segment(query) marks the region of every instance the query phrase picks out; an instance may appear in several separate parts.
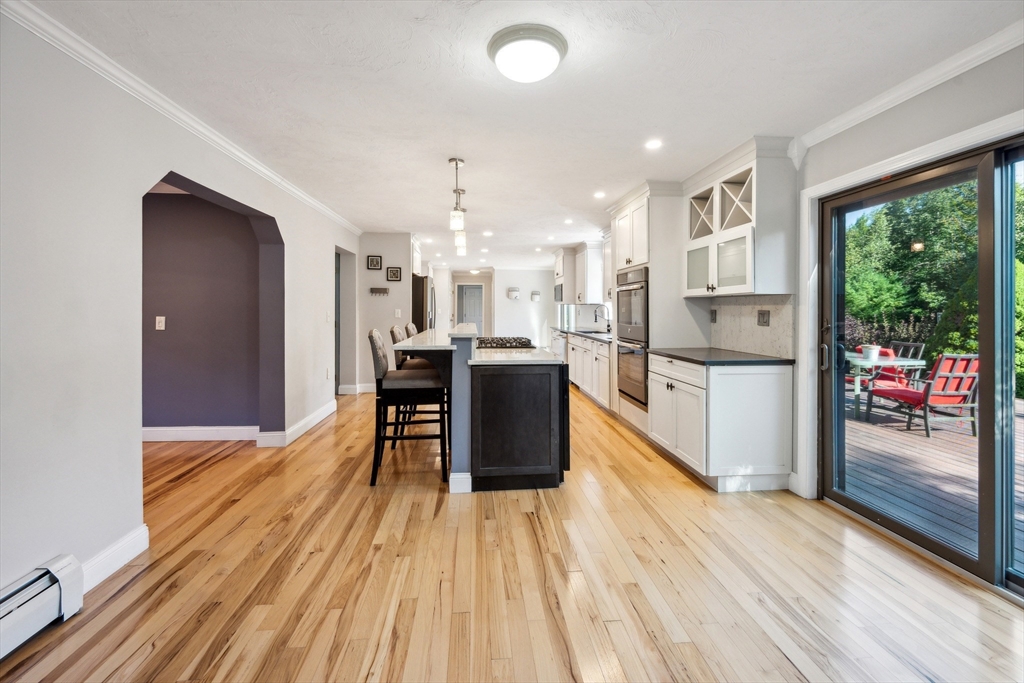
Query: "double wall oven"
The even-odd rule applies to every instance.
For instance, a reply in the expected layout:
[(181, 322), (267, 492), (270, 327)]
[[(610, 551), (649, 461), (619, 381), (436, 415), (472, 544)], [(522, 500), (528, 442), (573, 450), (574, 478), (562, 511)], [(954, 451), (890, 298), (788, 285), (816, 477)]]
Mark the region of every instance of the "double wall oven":
[(617, 277), (617, 373), (619, 393), (629, 400), (642, 406), (647, 406), (647, 362), (648, 332), (648, 267), (643, 267), (619, 273)]

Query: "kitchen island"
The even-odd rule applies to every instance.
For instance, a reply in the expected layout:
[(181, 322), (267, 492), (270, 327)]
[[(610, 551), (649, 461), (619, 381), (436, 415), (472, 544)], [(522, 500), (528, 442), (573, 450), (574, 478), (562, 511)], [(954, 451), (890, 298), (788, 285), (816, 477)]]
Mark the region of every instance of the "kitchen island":
[(449, 389), (451, 416), (451, 470), (448, 487), (451, 493), (518, 488), (538, 488), (558, 486), (569, 463), (569, 408), (567, 368), (561, 359), (547, 350), (514, 348), (480, 349), (476, 347), (477, 330), (474, 324), (461, 324), (449, 331), (427, 330), (394, 345), (396, 350), (430, 360), (442, 375), (442, 380)]

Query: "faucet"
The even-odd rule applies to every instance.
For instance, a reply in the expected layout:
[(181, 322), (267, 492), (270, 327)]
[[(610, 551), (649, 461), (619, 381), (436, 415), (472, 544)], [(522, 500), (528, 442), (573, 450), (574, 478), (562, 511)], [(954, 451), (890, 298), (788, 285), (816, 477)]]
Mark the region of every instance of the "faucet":
[(599, 322), (598, 308), (603, 308), (605, 311), (605, 315), (599, 317), (606, 319), (607, 327), (607, 331), (610, 332), (611, 330), (610, 319), (609, 317), (610, 311), (606, 304), (599, 304), (595, 306), (595, 310), (594, 321), (595, 323)]

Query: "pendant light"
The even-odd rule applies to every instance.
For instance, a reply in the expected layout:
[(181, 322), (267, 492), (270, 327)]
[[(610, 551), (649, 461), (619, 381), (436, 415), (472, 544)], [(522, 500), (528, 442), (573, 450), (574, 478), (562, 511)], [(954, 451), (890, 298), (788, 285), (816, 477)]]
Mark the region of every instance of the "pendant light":
[(458, 175), (458, 169), (466, 163), (460, 158), (449, 158), (449, 164), (455, 167), (455, 188), (453, 191), (456, 196), (455, 206), (450, 213), (450, 229), (453, 231), (465, 231), (465, 214), (466, 210), (461, 207), (461, 197), (466, 191), (459, 188)]

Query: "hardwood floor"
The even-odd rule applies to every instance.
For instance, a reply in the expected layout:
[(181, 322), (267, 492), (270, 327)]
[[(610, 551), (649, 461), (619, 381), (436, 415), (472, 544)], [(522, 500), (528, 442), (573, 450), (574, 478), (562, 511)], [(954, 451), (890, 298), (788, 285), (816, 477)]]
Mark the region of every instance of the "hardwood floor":
[(145, 516), (152, 535), (151, 549), (87, 595), (84, 613), (48, 631), (0, 663), (2, 681), (319, 681), (323, 680), (498, 681), (1021, 680), (1024, 675), (1024, 614), (1020, 608), (914, 555), (830, 508), (785, 492), (718, 495), (696, 483), (574, 390), (572, 397), (572, 469), (561, 489), (449, 496), (440, 482), (437, 442), (407, 442), (386, 453), (378, 487), (369, 488), (373, 396), (339, 397), (339, 411), (285, 449), (256, 449), (251, 442), (146, 444), (144, 451)]

